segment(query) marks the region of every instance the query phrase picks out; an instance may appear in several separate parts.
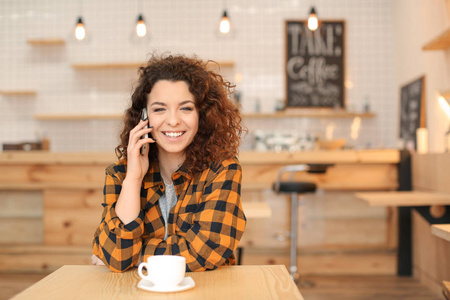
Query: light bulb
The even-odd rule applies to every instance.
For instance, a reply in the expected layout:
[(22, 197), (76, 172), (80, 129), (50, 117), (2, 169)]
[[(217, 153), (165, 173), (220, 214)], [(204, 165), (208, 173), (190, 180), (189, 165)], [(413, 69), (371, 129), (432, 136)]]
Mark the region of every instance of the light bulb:
[(78, 20), (78, 22), (75, 29), (75, 35), (76, 39), (80, 41), (84, 39), (86, 37), (86, 33), (83, 22), (81, 16)]
[(219, 29), (222, 34), (228, 34), (230, 31), (231, 26), (229, 20), (227, 16), (227, 11), (225, 10), (222, 18), (219, 25)]
[(144, 22), (142, 15), (139, 15), (138, 20), (136, 27), (136, 33), (138, 37), (144, 37), (147, 33), (147, 28)]
[(450, 106), (446, 99), (445, 98), (441, 96), (440, 98), (439, 96), (439, 103), (441, 107), (444, 111), (449, 119), (450, 119)]
[(310, 14), (308, 18), (308, 27), (311, 31), (315, 31), (318, 27), (318, 19), (316, 15), (315, 8), (313, 7), (312, 6)]

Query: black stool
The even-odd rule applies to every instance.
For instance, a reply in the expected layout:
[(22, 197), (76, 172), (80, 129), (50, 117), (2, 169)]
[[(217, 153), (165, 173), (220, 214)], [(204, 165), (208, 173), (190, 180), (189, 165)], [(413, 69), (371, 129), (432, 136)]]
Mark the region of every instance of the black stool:
[[(274, 190), (278, 193), (287, 193), (291, 194), (291, 215), (290, 248), (290, 265), (289, 272), (295, 283), (299, 283), (299, 277), (297, 265), (297, 249), (298, 227), (298, 198), (300, 194), (312, 193), (316, 191), (316, 184), (311, 182), (297, 181), (293, 181), (295, 173), (299, 172), (318, 173), (325, 173), (330, 164), (309, 164), (311, 165), (302, 164), (300, 165), (290, 165), (280, 169), (277, 180), (274, 184)], [(284, 173), (290, 173), (289, 181), (282, 181), (282, 177)], [(314, 284), (305, 280), (301, 285), (309, 286)]]

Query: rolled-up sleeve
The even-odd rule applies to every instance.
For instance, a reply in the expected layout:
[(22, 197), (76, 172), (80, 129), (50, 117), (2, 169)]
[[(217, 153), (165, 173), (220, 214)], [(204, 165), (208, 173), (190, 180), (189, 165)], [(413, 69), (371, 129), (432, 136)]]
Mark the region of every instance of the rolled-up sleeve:
[(144, 212), (141, 210), (137, 218), (131, 222), (125, 225), (118, 217), (115, 211), (115, 206), (121, 191), (122, 185), (122, 178), (118, 177), (112, 166), (106, 168), (106, 173), (104, 189), (104, 196), (102, 220), (94, 235), (93, 248), (93, 254), (100, 258), (112, 271), (121, 272), (126, 270), (136, 264), (139, 258), (140, 252), (142, 245), (142, 235), (144, 231)]
[(169, 235), (166, 240), (158, 238), (149, 238), (144, 241), (144, 259), (151, 255), (180, 255), (186, 258), (188, 271), (201, 271), (214, 269), (226, 263), (234, 260), (232, 255), (236, 249), (245, 229), (246, 221), (241, 202), (241, 191), (242, 169), (236, 158), (222, 165), (206, 180), (200, 202), (193, 214), (191, 224), (185, 235)]

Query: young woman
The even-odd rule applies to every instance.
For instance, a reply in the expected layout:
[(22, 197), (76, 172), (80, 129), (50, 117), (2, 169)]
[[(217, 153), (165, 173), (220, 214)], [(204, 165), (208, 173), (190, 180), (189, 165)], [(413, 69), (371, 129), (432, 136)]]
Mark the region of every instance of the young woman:
[[(235, 262), (234, 252), (244, 231), (246, 220), (241, 204), (240, 194), (242, 173), (240, 164), (236, 157), (243, 130), (239, 111), (229, 99), (233, 87), (220, 76), (207, 68), (206, 63), (195, 58), (168, 55), (170, 56), (153, 56), (145, 67), (140, 67), (140, 79), (132, 97), (131, 106), (126, 112), (120, 145), (116, 149), (119, 161), (107, 168), (104, 190), (104, 210), (101, 222), (95, 233), (93, 244), (93, 264), (105, 264), (113, 271), (122, 272), (153, 255), (180, 255), (186, 258), (186, 271), (198, 271), (209, 270)], [(148, 112), (148, 120), (140, 121), (141, 113), (145, 107)]]

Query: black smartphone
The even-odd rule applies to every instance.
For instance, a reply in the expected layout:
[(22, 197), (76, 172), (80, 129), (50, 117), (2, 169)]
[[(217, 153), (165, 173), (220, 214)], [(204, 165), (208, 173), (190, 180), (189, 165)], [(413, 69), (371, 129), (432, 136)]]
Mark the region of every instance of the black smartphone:
[[(148, 120), (148, 115), (147, 110), (148, 109), (144, 108), (141, 113), (141, 120), (145, 121)], [(140, 150), (141, 154), (145, 154), (144, 153), (148, 146), (148, 144), (144, 144), (141, 148)], [(149, 138), (149, 134), (147, 133), (140, 138)], [(149, 128), (148, 123), (147, 123), (144, 128)]]

